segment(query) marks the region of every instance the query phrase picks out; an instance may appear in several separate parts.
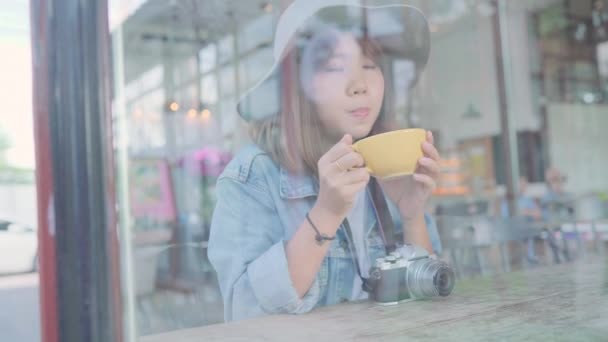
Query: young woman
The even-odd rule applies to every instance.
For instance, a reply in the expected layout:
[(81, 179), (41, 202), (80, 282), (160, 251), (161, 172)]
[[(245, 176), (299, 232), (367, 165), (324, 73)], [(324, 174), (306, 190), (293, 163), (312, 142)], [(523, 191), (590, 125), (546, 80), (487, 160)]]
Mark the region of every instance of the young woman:
[[(368, 298), (361, 286), (376, 258), (384, 256), (386, 239), (382, 230), (382, 214), (387, 215), (397, 229), (403, 231), (403, 243), (416, 244), (435, 254), (440, 246), (434, 222), (423, 213), (439, 172), (438, 157), (431, 132), (421, 147), (424, 153), (413, 176), (387, 181), (371, 181), (361, 156), (353, 150), (352, 142), (395, 127), (389, 104), (390, 86), (382, 66), (385, 59), (381, 46), (387, 36), (372, 37), (370, 23), (397, 19), (410, 61), (420, 69), (428, 60), (429, 34), (425, 19), (418, 10), (407, 6), (362, 7), (346, 5), (341, 1), (296, 1), (281, 15), (275, 38), (275, 65), (269, 74), (239, 102), (239, 114), (250, 123), (254, 143), (242, 149), (226, 168), (217, 183), (217, 202), (212, 221), (209, 246), (209, 257), (217, 272), (224, 303), (226, 321), (273, 313), (305, 313), (318, 306)], [(269, 102), (267, 91), (280, 79), (282, 84), (280, 105)], [(387, 212), (383, 213), (368, 184), (379, 184)]]

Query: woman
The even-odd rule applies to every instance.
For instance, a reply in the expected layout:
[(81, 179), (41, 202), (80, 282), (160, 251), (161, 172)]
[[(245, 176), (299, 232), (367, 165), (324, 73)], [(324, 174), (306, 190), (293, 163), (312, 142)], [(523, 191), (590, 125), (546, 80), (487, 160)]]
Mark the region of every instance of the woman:
[[(367, 190), (370, 178), (362, 157), (351, 148), (354, 141), (395, 128), (387, 97), (391, 94), (381, 66), (384, 58), (380, 43), (389, 36), (372, 37), (372, 21), (395, 19), (402, 29), (399, 37), (408, 39), (407, 58), (420, 69), (428, 60), (429, 34), (425, 19), (418, 10), (405, 6), (361, 7), (338, 1), (295, 1), (280, 17), (275, 38), (275, 65), (269, 74), (239, 102), (239, 114), (251, 123), (253, 144), (241, 150), (219, 178), (217, 185), (217, 202), (212, 221), (209, 246), (209, 258), (216, 270), (224, 302), (225, 320), (229, 321), (273, 313), (305, 313), (318, 306), (368, 298), (362, 286), (374, 259), (385, 255), (386, 240), (381, 226), (389, 221), (404, 232), (404, 242), (420, 245), (432, 253), (440, 251), (440, 244), (433, 221), (424, 215), (424, 208), (437, 180), (439, 156), (430, 133), (421, 147), (424, 153), (414, 176), (379, 182), (391, 211), (383, 210), (384, 196), (381, 201), (372, 200), (373, 192)], [(280, 106), (268, 101), (267, 91), (280, 76), (282, 81)]]

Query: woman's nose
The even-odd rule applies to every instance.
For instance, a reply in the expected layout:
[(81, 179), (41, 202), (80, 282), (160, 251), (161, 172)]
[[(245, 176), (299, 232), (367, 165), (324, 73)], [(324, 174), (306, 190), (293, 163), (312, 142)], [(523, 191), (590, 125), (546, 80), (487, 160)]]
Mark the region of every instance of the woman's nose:
[(349, 96), (360, 95), (366, 94), (367, 92), (367, 85), (366, 83), (363, 79), (359, 78), (351, 81), (348, 87), (347, 92)]

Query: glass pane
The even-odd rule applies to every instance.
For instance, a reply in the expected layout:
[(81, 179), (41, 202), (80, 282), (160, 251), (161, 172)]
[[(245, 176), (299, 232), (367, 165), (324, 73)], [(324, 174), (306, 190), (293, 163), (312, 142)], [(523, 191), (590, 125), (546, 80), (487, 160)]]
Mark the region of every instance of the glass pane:
[(211, 75), (204, 76), (201, 81), (201, 98), (203, 102), (209, 104), (213, 104), (217, 103), (218, 99), (218, 84), (217, 77), (213, 74), (209, 74)]
[(196, 56), (191, 56), (177, 63), (175, 74), (175, 80), (176, 84), (182, 84), (191, 80), (196, 79), (198, 69), (197, 60)]
[(212, 70), (216, 67), (217, 55), (217, 48), (215, 44), (211, 43), (206, 46), (200, 50), (199, 56), (200, 60), (200, 69), (201, 73), (206, 73)]
[(130, 113), (128, 127), (129, 125), (129, 138), (131, 142), (130, 148), (135, 152), (144, 151), (147, 149), (155, 149), (164, 146), (165, 142), (165, 134), (162, 121), (163, 101), (164, 97), (161, 90), (156, 90), (141, 97), (134, 101), (127, 103), (128, 113)]
[[(45, 306), (41, 304), (41, 291), (50, 289), (41, 279), (38, 269), (38, 237), (38, 207), (45, 197), (37, 187), (41, 170), (46, 163), (40, 161), (40, 151), (34, 138), (34, 126), (48, 132), (53, 130), (47, 126), (40, 124), (39, 108), (43, 107), (33, 102), (46, 92), (45, 85), (41, 85), (39, 75), (33, 65), (39, 66), (47, 63), (39, 46), (41, 40), (31, 38), (41, 38), (31, 26), (38, 27), (30, 18), (39, 18), (37, 9), (31, 8), (29, 1), (1, 1), (0, 6), (0, 62), (2, 109), (0, 113), (0, 304), (3, 308), (0, 320), (0, 339), (8, 341), (41, 341), (44, 337), (43, 330), (48, 320), (42, 319)], [(42, 156), (48, 161), (53, 157), (47, 154)], [(43, 108), (47, 113), (52, 110)], [(50, 36), (44, 31), (45, 37)], [(37, 139), (41, 136), (36, 134)]]
[(242, 89), (247, 89), (253, 86), (255, 83), (260, 81), (266, 74), (272, 65), (273, 58), (271, 53), (273, 53), (271, 48), (264, 48), (256, 51), (250, 55), (243, 58), (241, 65), (240, 76), (241, 85)]
[(156, 65), (149, 70), (140, 75), (135, 79), (129, 82), (125, 87), (125, 95), (128, 101), (129, 100), (133, 99), (150, 90), (160, 87), (163, 81), (163, 69), (161, 65)]
[(233, 66), (228, 66), (221, 69), (219, 73), (220, 92), (222, 96), (228, 96), (233, 94), (236, 92), (235, 83), (235, 70)]
[(222, 64), (230, 60), (235, 57), (234, 54), (234, 38), (231, 34), (220, 39), (218, 44), (219, 56), (219, 63)]
[[(459, 1), (455, 0), (407, 1), (407, 5), (380, 0), (331, 6), (319, 1), (221, 2), (211, 0), (162, 2), (148, 0), (112, 33), (123, 40), (124, 83), (116, 87), (126, 99), (127, 130), (119, 130), (119, 165), (128, 188), (119, 199), (129, 210), (121, 211), (122, 229), (133, 237), (124, 263), (133, 266), (132, 288), (126, 290), (138, 336), (260, 317), (275, 325), (273, 313), (309, 313), (313, 321), (328, 311), (348, 315), (348, 307), (334, 304), (368, 305), (450, 293), (456, 280), (458, 295), (444, 299), (458, 307), (480, 288), (490, 294), (482, 302), (495, 308), (510, 302), (489, 284), (552, 272), (548, 266), (569, 261), (580, 262), (593, 245), (598, 252), (606, 236), (587, 228), (586, 235), (578, 235), (577, 227), (604, 227), (601, 218), (608, 216), (605, 147), (608, 60), (601, 25), (592, 26), (600, 9), (590, 6), (586, 12), (568, 2)], [(428, 268), (429, 292), (415, 294), (414, 285), (393, 284), (392, 298), (381, 296), (377, 286), (365, 280), (389, 265), (403, 265), (418, 254)], [(169, 43), (141, 39), (150, 30), (174, 37)], [(423, 302), (433, 308), (429, 321), (449, 305), (434, 299)], [(400, 302), (394, 312), (418, 309), (419, 301)], [(486, 321), (474, 335), (482, 340), (493, 327)], [(223, 336), (238, 336), (240, 330), (216, 326)], [(527, 291), (508, 283), (517, 301)], [(533, 331), (550, 332), (552, 327), (540, 322)], [(398, 246), (399, 262), (386, 255)]]
[(273, 27), (273, 17), (270, 15), (264, 15), (257, 18), (250, 23), (248, 23), (238, 37), (239, 43), (239, 49), (241, 53), (251, 51), (251, 50), (255, 51), (259, 49), (261, 45), (272, 45)]

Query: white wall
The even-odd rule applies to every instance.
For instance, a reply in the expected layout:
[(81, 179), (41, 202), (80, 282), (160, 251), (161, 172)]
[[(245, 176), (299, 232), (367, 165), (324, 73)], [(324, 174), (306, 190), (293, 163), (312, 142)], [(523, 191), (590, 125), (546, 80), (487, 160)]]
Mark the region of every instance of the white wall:
[(567, 188), (577, 194), (593, 191), (608, 191), (608, 135), (606, 131), (608, 127), (608, 105), (555, 104), (551, 104), (548, 109), (549, 123), (549, 147), (552, 164), (564, 172), (568, 177)]
[[(498, 110), (494, 63), (494, 52), (492, 40), (491, 22), (487, 19), (478, 20), (471, 17), (467, 17), (448, 28), (433, 35), (431, 50), (431, 56), (421, 86), (426, 88), (421, 95), (424, 102), (421, 121), (423, 127), (428, 127), (439, 130), (443, 147), (452, 147), (461, 139), (497, 134), (499, 130)], [(462, 116), (470, 102), (481, 112), (481, 118), (470, 120), (463, 120)]]
[[(432, 35), (431, 57), (418, 89), (423, 102), (421, 110), (421, 126), (441, 131), (442, 148), (454, 146), (460, 140), (500, 134), (500, 124), (493, 25), (491, 17), (474, 16), (470, 15)], [(540, 122), (533, 107), (527, 13), (524, 9), (513, 9), (508, 12), (509, 55), (511, 59), (511, 70), (512, 84), (509, 105), (511, 124), (516, 130), (536, 130), (540, 128)], [(479, 119), (464, 119), (462, 115), (468, 107), (471, 102), (482, 115)]]

